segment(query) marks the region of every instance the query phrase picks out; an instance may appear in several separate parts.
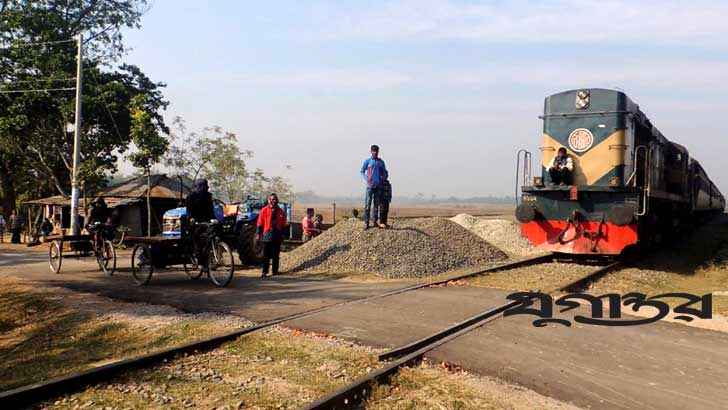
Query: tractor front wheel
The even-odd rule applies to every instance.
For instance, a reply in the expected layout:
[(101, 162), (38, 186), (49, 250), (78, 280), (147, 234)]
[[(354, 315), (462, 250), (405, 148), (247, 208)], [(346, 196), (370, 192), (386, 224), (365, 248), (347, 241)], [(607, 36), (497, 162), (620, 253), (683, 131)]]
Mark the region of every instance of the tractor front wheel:
[(238, 253), (241, 264), (246, 265), (256, 265), (261, 263), (263, 258), (263, 244), (257, 240), (257, 227), (252, 224), (245, 224), (240, 227), (238, 235), (237, 246)]

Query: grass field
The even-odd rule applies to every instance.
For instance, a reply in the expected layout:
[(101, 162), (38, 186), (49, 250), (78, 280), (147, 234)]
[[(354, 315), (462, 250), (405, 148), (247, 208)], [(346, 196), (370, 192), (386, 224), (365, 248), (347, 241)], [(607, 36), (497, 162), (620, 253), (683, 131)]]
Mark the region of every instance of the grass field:
[[(389, 214), (390, 218), (398, 218), (431, 217), (435, 216), (442, 217), (452, 217), (461, 213), (465, 213), (476, 216), (490, 217), (500, 219), (515, 220), (514, 215), (515, 206), (503, 205), (461, 204), (447, 204), (449, 205), (427, 206), (402, 206), (392, 205)], [(323, 215), (325, 223), (331, 223), (333, 214), (333, 206), (329, 203), (314, 203), (310, 204), (302, 203), (298, 203), (294, 205), (293, 214), (293, 218), (295, 222), (299, 222), (305, 214), (305, 210), (310, 207), (315, 209), (315, 213), (319, 213)], [(359, 206), (344, 205), (336, 207), (336, 217), (337, 221), (351, 217), (353, 208), (359, 210), (360, 218), (363, 213), (363, 203)]]

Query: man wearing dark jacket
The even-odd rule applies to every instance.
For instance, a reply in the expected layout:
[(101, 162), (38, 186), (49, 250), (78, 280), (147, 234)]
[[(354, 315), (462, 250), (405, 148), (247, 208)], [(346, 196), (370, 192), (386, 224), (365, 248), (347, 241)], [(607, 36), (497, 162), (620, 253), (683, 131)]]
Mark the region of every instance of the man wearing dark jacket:
[(380, 209), (380, 228), (389, 228), (388, 221), (389, 206), (392, 199), (392, 188), (390, 183), (388, 179), (385, 179), (383, 185), (381, 202)]
[[(195, 181), (195, 189), (186, 197), (185, 204), (187, 213), (187, 217), (190, 222), (193, 220), (198, 223), (208, 223), (215, 218), (213, 200), (209, 188), (208, 183), (206, 179), (201, 178)], [(198, 262), (201, 266), (205, 266), (206, 257), (203, 253), (204, 246), (202, 241), (204, 240), (203, 235), (207, 229), (205, 225), (190, 226), (193, 249)]]
[(187, 217), (190, 219), (195, 219), (197, 223), (206, 222), (215, 219), (213, 200), (211, 193), (209, 191), (208, 181), (205, 178), (195, 180), (195, 190), (186, 197), (185, 204), (187, 211)]

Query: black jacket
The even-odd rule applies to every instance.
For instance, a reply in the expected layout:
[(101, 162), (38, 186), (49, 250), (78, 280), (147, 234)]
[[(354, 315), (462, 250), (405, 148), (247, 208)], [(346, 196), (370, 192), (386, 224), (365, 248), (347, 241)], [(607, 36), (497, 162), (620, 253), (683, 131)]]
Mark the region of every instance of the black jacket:
[(214, 211), (212, 195), (208, 192), (196, 191), (188, 195), (185, 201), (185, 205), (187, 209), (187, 216), (189, 220), (193, 218), (199, 223), (204, 222), (208, 222), (211, 220), (216, 219)]

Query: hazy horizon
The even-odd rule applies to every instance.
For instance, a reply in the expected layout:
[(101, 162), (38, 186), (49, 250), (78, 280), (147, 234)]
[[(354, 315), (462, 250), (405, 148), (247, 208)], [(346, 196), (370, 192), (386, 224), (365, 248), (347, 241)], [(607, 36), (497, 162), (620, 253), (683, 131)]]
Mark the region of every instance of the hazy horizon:
[(687, 147), (723, 192), (728, 192), (728, 167), (721, 165), (728, 143), (718, 119), (727, 111), (728, 29), (722, 16), (728, 15), (728, 3), (707, 1), (689, 9), (677, 1), (525, 2), (410, 1), (341, 3), (328, 1), (263, 3), (167, 1), (159, 0), (141, 21), (142, 29), (125, 32), (130, 52), (125, 62), (139, 65), (153, 80), (168, 83), (165, 94), (171, 103), (165, 115), (169, 122), (178, 115), (184, 118), (190, 131), (215, 124), (238, 135), (241, 147), (255, 151), (250, 166), (290, 179), (296, 192), (312, 190), (321, 195), (359, 195), (364, 187), (358, 172), (371, 144), (379, 144), (398, 194), (466, 197), (513, 195), (516, 150), (530, 149), (537, 167), (542, 134), (540, 116), (545, 96), (572, 88), (621, 88), (633, 99), (667, 138)]

